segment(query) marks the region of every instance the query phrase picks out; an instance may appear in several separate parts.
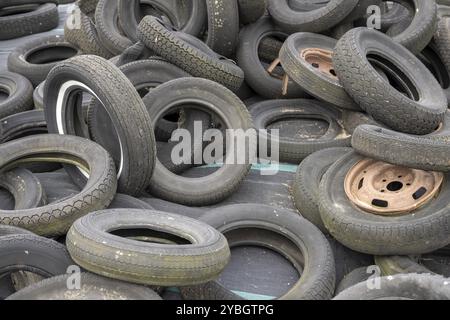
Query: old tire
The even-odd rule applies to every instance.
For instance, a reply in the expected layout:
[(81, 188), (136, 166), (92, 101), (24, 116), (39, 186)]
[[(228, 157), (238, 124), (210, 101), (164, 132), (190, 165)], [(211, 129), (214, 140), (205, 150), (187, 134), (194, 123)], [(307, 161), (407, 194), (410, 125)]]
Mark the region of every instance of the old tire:
[(54, 35), (43, 38), (39, 38), (28, 42), (12, 51), (8, 57), (8, 70), (21, 74), (30, 80), (33, 86), (37, 86), (46, 79), (47, 76), (51, 69), (59, 63), (80, 53), (78, 49), (66, 41), (65, 41), (63, 36), (58, 35)]
[(319, 209), (319, 185), (323, 176), (330, 166), (347, 153), (351, 152), (351, 148), (330, 148), (315, 152), (302, 161), (298, 167), (296, 175), (293, 184), (292, 193), (296, 207), (302, 216), (316, 226), (324, 233), (328, 233), (321, 219)]
[[(447, 100), (439, 84), (428, 69), (410, 52), (403, 47), (397, 44), (384, 34), (364, 28), (357, 28), (352, 30), (338, 41), (333, 58), (334, 65), (341, 82), (347, 91), (360, 106), (377, 120), (397, 131), (414, 134), (428, 134), (434, 131), (444, 119), (444, 115), (447, 109)], [(379, 67), (395, 81), (406, 94), (406, 96), (388, 82), (374, 69), (372, 65)], [(389, 100), (389, 105), (383, 102)], [(369, 46), (371, 51), (367, 53)]]
[[(179, 286), (203, 283), (216, 278), (228, 262), (230, 253), (225, 237), (211, 227), (199, 221), (179, 215), (147, 210), (116, 209), (92, 213), (74, 223), (67, 236), (67, 247), (73, 259), (83, 267), (92, 272), (116, 279), (142, 284), (168, 286)], [(160, 237), (172, 235), (183, 239), (183, 245), (146, 243), (129, 239), (108, 233), (114, 230), (136, 229), (136, 225), (146, 229), (157, 231)]]
[(10, 72), (2, 72), (0, 75), (0, 91), (7, 94), (7, 98), (0, 102), (0, 119), (13, 115), (20, 112), (25, 111), (32, 109), (32, 96), (33, 88), (29, 80), (23, 76), (19, 74)]
[[(83, 135), (76, 129), (78, 124), (77, 117), (76, 99), (69, 99), (60, 105), (58, 98), (65, 98), (83, 90), (87, 91), (99, 100), (107, 112), (112, 122), (120, 145), (120, 154), (114, 159), (118, 170), (119, 182), (118, 192), (134, 195), (141, 193), (148, 185), (153, 171), (156, 154), (156, 144), (150, 118), (139, 95), (131, 83), (121, 71), (111, 63), (102, 58), (90, 55), (86, 55), (73, 58), (55, 67), (47, 78), (44, 93), (45, 112), (49, 133)], [(86, 179), (75, 167), (68, 171), (78, 184), (82, 186)], [(112, 153), (112, 149), (107, 150)]]
[(65, 234), (74, 221), (89, 212), (102, 209), (108, 206), (115, 195), (117, 183), (114, 165), (110, 156), (102, 147), (88, 140), (76, 137), (47, 134), (32, 136), (0, 145), (0, 167), (22, 162), (26, 163), (36, 161), (46, 155), (46, 160), (50, 162), (59, 162), (76, 164), (82, 167), (88, 165), (90, 175), (87, 183), (81, 192), (67, 199), (41, 207), (30, 209), (10, 211), (0, 210), (0, 223), (24, 228), (40, 235), (51, 237)]
[(345, 178), (349, 170), (365, 158), (353, 152), (341, 158), (330, 167), (322, 179), (319, 189), (320, 193), (319, 208), (322, 220), (325, 226), (333, 237), (346, 246), (355, 251), (376, 255), (408, 255), (432, 252), (449, 244), (448, 229), (450, 222), (450, 207), (447, 200), (450, 195), (450, 184), (445, 181), (439, 194), (427, 204), (409, 214), (393, 217), (370, 214), (356, 206), (348, 199), (343, 187)]

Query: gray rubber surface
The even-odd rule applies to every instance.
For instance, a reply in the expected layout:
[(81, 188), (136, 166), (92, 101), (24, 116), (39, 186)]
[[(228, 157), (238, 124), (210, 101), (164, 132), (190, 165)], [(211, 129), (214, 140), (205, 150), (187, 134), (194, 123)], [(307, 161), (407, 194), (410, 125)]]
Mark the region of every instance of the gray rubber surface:
[(46, 36), (55, 35), (63, 35), (64, 31), (63, 29), (65, 20), (72, 10), (74, 6), (73, 4), (67, 4), (58, 6), (59, 16), (59, 23), (58, 28), (52, 30), (47, 32), (41, 33), (9, 40), (1, 41), (0, 50), (0, 71), (6, 70), (6, 64), (7, 58), (10, 52), (15, 48), (33, 39), (41, 38)]

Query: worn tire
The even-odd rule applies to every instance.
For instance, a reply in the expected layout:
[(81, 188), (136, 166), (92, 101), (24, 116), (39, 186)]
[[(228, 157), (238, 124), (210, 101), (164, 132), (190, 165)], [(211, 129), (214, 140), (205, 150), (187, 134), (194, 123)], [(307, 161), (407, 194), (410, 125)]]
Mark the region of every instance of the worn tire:
[[(33, 6), (26, 6), (28, 11), (24, 13), (12, 14), (5, 16), (0, 16), (0, 40), (6, 40), (20, 37), (43, 32), (56, 28), (58, 26), (59, 20), (58, 10), (56, 5), (51, 3), (45, 3), (45, 4)], [(19, 7), (17, 7), (19, 12), (23, 10)]]
[(207, 17), (206, 3), (204, 0), (182, 1), (174, 1), (175, 11), (190, 9), (190, 11), (187, 15), (187, 21), (180, 21), (178, 14), (169, 8), (167, 1), (163, 0), (144, 1), (138, 0), (119, 0), (119, 16), (122, 28), (125, 34), (134, 42), (138, 41), (137, 32), (139, 16), (143, 14), (141, 11), (139, 6), (141, 2), (155, 6), (159, 9), (171, 15), (175, 15), (173, 19), (176, 25), (174, 27), (180, 31), (195, 36), (200, 36), (205, 26)]
[(5, 118), (0, 121), (0, 143), (4, 143), (13, 140), (26, 136), (38, 134), (43, 134), (48, 132), (47, 129), (44, 112), (40, 110), (33, 110), (19, 113)]
[(265, 14), (267, 7), (267, 0), (238, 0), (239, 20), (240, 24), (245, 25), (250, 24), (255, 22), (259, 19)]
[(233, 56), (237, 46), (239, 33), (239, 17), (238, 0), (206, 0), (207, 11), (208, 15), (208, 29), (206, 43), (212, 50), (223, 56), (231, 58)]
[(336, 25), (340, 22), (354, 10), (359, 0), (331, 0), (325, 4), (321, 4), (318, 8), (311, 11), (296, 11), (289, 7), (289, 0), (268, 0), (268, 10), (275, 22), (277, 24), (285, 31), (289, 33), (302, 32), (311, 32), (318, 33), (326, 30)]
[[(434, 41), (437, 52), (441, 60), (444, 64), (446, 68), (447, 74), (450, 74), (450, 17), (439, 19), (438, 24), (437, 30), (434, 36)], [(448, 104), (450, 108), (450, 98), (448, 95)], [(448, 88), (446, 91), (448, 92)]]
[(176, 65), (193, 76), (200, 77), (212, 80), (222, 84), (233, 90), (238, 90), (242, 84), (244, 77), (242, 70), (231, 62), (224, 62), (217, 57), (213, 57), (206, 53), (194, 47), (168, 30), (159, 22), (154, 17), (146, 16), (141, 22), (138, 28), (138, 36), (140, 40), (156, 53), (168, 61)]
[[(120, 158), (115, 158), (119, 175), (119, 192), (134, 195), (140, 194), (148, 185), (153, 171), (156, 154), (156, 144), (150, 118), (139, 95), (131, 83), (117, 67), (103, 58), (90, 55), (86, 55), (73, 58), (60, 64), (51, 71), (46, 81), (44, 95), (45, 113), (49, 132), (53, 133), (78, 135), (75, 129), (76, 118), (74, 110), (74, 101), (69, 101), (62, 105), (58, 105), (58, 99), (61, 95), (66, 96), (81, 88), (89, 92), (99, 100), (106, 109), (113, 124), (121, 147)], [(84, 185), (86, 179), (77, 168), (71, 168), (70, 173), (80, 187)]]
[(340, 108), (354, 110), (361, 110), (347, 93), (337, 77), (333, 77), (320, 71), (300, 56), (299, 52), (306, 49), (312, 48), (316, 48), (333, 52), (337, 41), (334, 39), (321, 35), (310, 33), (297, 33), (290, 36), (285, 42), (279, 54), (282, 66), (291, 79), (307, 92), (317, 98), (332, 104)]
[[(74, 221), (87, 213), (107, 207), (113, 199), (117, 184), (115, 168), (111, 158), (107, 152), (98, 145), (88, 140), (70, 136), (52, 135), (48, 134), (29, 137), (2, 144), (0, 148), (0, 167), (11, 164), (27, 157), (29, 162), (51, 152), (54, 156), (48, 156), (48, 161), (77, 163), (82, 166), (88, 163), (90, 170), (89, 181), (80, 193), (62, 201), (38, 208), (22, 210), (8, 211), (0, 210), (0, 223), (24, 228), (40, 235), (51, 237), (65, 234)], [(82, 160), (73, 160), (73, 156)]]
[(433, 274), (430, 270), (416, 262), (411, 258), (407, 256), (375, 256), (375, 263), (380, 269), (383, 276), (391, 276), (399, 274), (409, 274), (413, 273), (420, 274)]
[[(64, 245), (62, 245), (55, 241), (31, 234), (15, 234), (0, 237), (0, 271), (2, 275), (2, 283), (13, 281), (8, 277), (11, 277), (18, 271), (30, 272), (44, 277), (48, 277), (65, 274), (68, 268), (74, 264), (67, 251)], [(10, 288), (2, 288), (1, 295), (5, 294), (8, 295), (14, 293), (14, 286), (9, 285)]]
[[(270, 124), (283, 119), (301, 118), (321, 120), (328, 123), (328, 128), (325, 134), (319, 137), (286, 137), (280, 136), (278, 139), (280, 161), (298, 164), (306, 157), (315, 152), (324, 149), (334, 147), (345, 147), (350, 146), (351, 137), (342, 126), (342, 113), (330, 106), (315, 100), (300, 99), (294, 100), (272, 100), (266, 101), (253, 105), (251, 109), (251, 113), (256, 129), (259, 130), (259, 143), (267, 146), (269, 152), (272, 144), (277, 139), (272, 135), (264, 131)], [(260, 157), (262, 157), (261, 150), (260, 151)]]
[(95, 13), (95, 19), (96, 29), (101, 43), (108, 51), (115, 55), (120, 54), (129, 47), (133, 45), (133, 42), (124, 35), (122, 33), (120, 29), (118, 15), (118, 0), (99, 0)]
[[(127, 63), (119, 67), (119, 68), (130, 81), (142, 98), (152, 88), (156, 87), (161, 84), (177, 78), (190, 77), (188, 73), (168, 62), (160, 60), (151, 60), (150, 59)], [(106, 142), (104, 140), (113, 133), (108, 116), (102, 109), (93, 106), (89, 108), (88, 117), (88, 123), (90, 132), (94, 140)], [(178, 123), (170, 122), (162, 118), (156, 125), (154, 129), (155, 134), (155, 138), (159, 141), (163, 140), (168, 141), (173, 131), (178, 128)], [(111, 148), (117, 148), (117, 144), (113, 141), (109, 143)]]
[[(302, 276), (298, 282), (285, 294), (279, 299), (296, 300), (326, 300), (332, 297), (335, 286), (335, 270), (333, 254), (327, 240), (321, 232), (310, 223), (293, 212), (286, 210), (280, 210), (273, 207), (255, 204), (245, 204), (226, 206), (211, 210), (200, 219), (216, 228), (231, 240), (236, 245), (257, 245), (267, 246), (271, 249), (279, 252), (286, 257), (292, 259), (292, 254), (289, 253), (289, 246), (293, 244), (303, 256), (304, 264)], [(191, 288), (183, 288), (182, 292), (190, 298), (203, 299), (217, 298), (222, 299), (229, 299), (234, 295), (223, 287), (213, 283), (213, 288), (218, 289), (218, 292), (211, 292), (209, 283), (205, 285)], [(270, 246), (270, 241), (265, 242), (263, 237), (258, 236), (258, 231), (265, 233), (269, 231), (282, 238), (289, 243), (285, 248), (281, 245), (275, 248)], [(299, 261), (291, 261), (297, 266)]]
[(108, 207), (108, 209), (123, 209), (127, 208), (134, 209), (140, 209), (153, 210), (153, 207), (147, 203), (139, 199), (123, 194), (116, 194), (113, 200)]
[(9, 191), (13, 195), (15, 202), (14, 210), (23, 210), (36, 208), (46, 204), (46, 196), (42, 186), (38, 178), (31, 172), (22, 168), (17, 168), (10, 171), (0, 174), (0, 186)]
[(428, 1), (414, 0), (404, 0), (398, 1), (400, 3), (404, 3), (414, 8), (415, 14), (411, 23), (404, 31), (397, 35), (393, 36), (393, 40), (398, 43), (407, 48), (412, 52), (417, 54), (425, 48), (431, 40), (436, 31), (437, 25), (437, 8), (435, 0)]
[(47, 76), (51, 69), (59, 63), (65, 60), (75, 56), (81, 53), (77, 48), (64, 40), (64, 36), (58, 35), (52, 35), (27, 42), (10, 53), (8, 57), (8, 70), (21, 74), (30, 80), (33, 86), (37, 86), (46, 79)]
[(25, 229), (7, 225), (0, 225), (0, 237), (5, 236), (12, 235), (25, 234), (29, 234), (33, 235), (33, 233)]
[(441, 190), (437, 197), (424, 206), (407, 215), (392, 217), (386, 217), (369, 214), (355, 206), (348, 198), (343, 188), (345, 177), (351, 168), (365, 158), (353, 152), (341, 158), (330, 167), (322, 179), (320, 186), (319, 208), (322, 220), (325, 226), (334, 238), (351, 249), (360, 252), (376, 255), (406, 255), (428, 253), (436, 250), (449, 244), (448, 230), (450, 223), (450, 206), (447, 200), (450, 195), (450, 185), (446, 177)]
[(430, 171), (450, 172), (449, 153), (450, 155), (450, 143), (433, 139), (417, 137), (396, 132), (391, 130), (369, 125), (362, 125), (357, 128), (353, 134), (352, 139), (352, 147), (359, 153), (365, 156), (382, 161), (401, 166)]
[[(411, 53), (402, 46), (397, 44), (384, 34), (365, 28), (357, 28), (350, 31), (338, 41), (333, 58), (334, 65), (339, 79), (347, 91), (360, 106), (375, 119), (398, 131), (414, 134), (428, 134), (434, 131), (443, 120), (447, 107), (447, 100), (438, 82), (427, 68)], [(374, 63), (388, 74), (402, 79), (397, 81), (403, 83), (402, 87), (409, 95), (405, 96), (382, 77), (373, 67)], [(370, 55), (371, 63), (365, 52), (370, 47), (376, 54)], [(389, 104), (384, 103), (389, 100)]]
[(446, 300), (450, 299), (450, 289), (448, 285), (448, 279), (440, 276), (413, 274), (407, 274), (405, 275), (400, 275), (380, 278), (380, 289), (369, 289), (366, 283), (360, 283), (344, 291), (332, 300)]
[(305, 97), (305, 93), (294, 81), (290, 80), (288, 84), (287, 93), (284, 97), (282, 93), (283, 85), (282, 80), (270, 75), (263, 64), (258, 54), (260, 44), (263, 39), (269, 39), (270, 36), (284, 39), (288, 36), (276, 28), (269, 17), (264, 17), (254, 23), (246, 26), (241, 30), (240, 35), (239, 44), (236, 55), (238, 64), (244, 72), (246, 80), (250, 87), (263, 97), (268, 99), (285, 98), (300, 98)]
[(29, 80), (23, 76), (19, 74), (5, 71), (0, 73), (0, 91), (7, 94), (8, 96), (5, 100), (0, 102), (0, 119), (13, 115), (20, 112), (25, 111), (32, 109), (32, 96), (33, 88)]
[[(113, 54), (106, 49), (101, 42), (95, 25), (93, 21), (83, 11), (79, 11), (75, 10), (71, 15), (69, 15), (64, 26), (64, 34), (66, 41), (80, 48), (83, 54), (91, 54), (99, 56), (108, 59), (112, 58)], [(75, 21), (77, 21), (75, 17), (79, 13), (79, 18), (80, 28), (74, 28), (70, 25)]]
[(319, 209), (319, 187), (321, 179), (331, 165), (346, 154), (351, 152), (351, 148), (329, 148), (313, 153), (301, 162), (297, 170), (292, 189), (293, 199), (297, 209), (303, 217), (312, 223), (324, 233), (328, 233), (321, 219)]
[[(74, 223), (67, 236), (67, 247), (73, 259), (84, 268), (98, 274), (112, 278), (140, 284), (170, 286), (182, 286), (202, 283), (215, 279), (225, 267), (230, 257), (230, 252), (225, 237), (208, 225), (193, 219), (174, 214), (147, 210), (124, 210), (116, 209), (92, 213)], [(146, 243), (108, 234), (109, 230), (123, 230), (136, 228), (137, 225), (145, 228), (181, 238), (185, 241), (184, 245)]]
[(367, 272), (368, 267), (362, 267), (354, 270), (349, 273), (341, 280), (336, 289), (335, 294), (337, 295), (341, 293), (343, 291), (360, 283), (367, 281), (371, 276), (371, 274)]
[(106, 278), (89, 273), (79, 273), (81, 287), (78, 289), (68, 289), (67, 284), (73, 276), (72, 274), (66, 274), (46, 279), (23, 289), (8, 297), (7, 300), (161, 300), (161, 297), (149, 288), (124, 282)]
[[(222, 86), (212, 81), (198, 78), (183, 78), (170, 81), (158, 87), (144, 97), (144, 105), (151, 106), (148, 111), (155, 125), (160, 116), (168, 111), (179, 102), (199, 104), (202, 108), (221, 116), (227, 124), (227, 129), (241, 129), (245, 132), (254, 127), (251, 118), (244, 104), (233, 93)], [(251, 165), (246, 159), (245, 164), (226, 164), (215, 173), (201, 178), (191, 179), (173, 174), (157, 161), (154, 174), (149, 185), (149, 190), (153, 195), (172, 202), (193, 206), (203, 206), (218, 203), (231, 195), (237, 188), (250, 170)], [(251, 145), (249, 154), (256, 150), (256, 146)]]

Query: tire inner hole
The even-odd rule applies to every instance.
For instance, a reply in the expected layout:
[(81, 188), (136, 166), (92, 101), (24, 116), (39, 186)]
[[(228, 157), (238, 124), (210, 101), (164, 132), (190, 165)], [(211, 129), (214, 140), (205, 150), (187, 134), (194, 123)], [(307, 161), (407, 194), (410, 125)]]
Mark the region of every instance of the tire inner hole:
[(8, 99), (10, 95), (9, 96), (9, 91), (5, 89), (0, 87), (0, 102), (2, 102)]
[(0, 10), (0, 17), (5, 17), (14, 15), (25, 14), (33, 11), (35, 10), (40, 6), (37, 4), (30, 4), (26, 5), (16, 6), (6, 7)]
[[(297, 282), (300, 278), (303, 271), (304, 263), (304, 258), (301, 253), (299, 248), (290, 240), (283, 236), (275, 232), (255, 227), (256, 228), (241, 228), (228, 231), (224, 233), (229, 243), (231, 250), (231, 260), (223, 272), (219, 275), (218, 282), (236, 294), (246, 299), (271, 299), (282, 296), (290, 290)], [(280, 247), (289, 256), (282, 254)], [(272, 268), (266, 268), (268, 264)]]
[(71, 47), (67, 46), (56, 46), (54, 47), (45, 48), (41, 49), (38, 49), (29, 53), (25, 58), (29, 63), (36, 64), (45, 64), (57, 62), (73, 57), (77, 54), (77, 50)]
[(143, 242), (160, 244), (177, 245), (188, 245), (192, 244), (189, 240), (174, 234), (151, 229), (147, 228), (120, 228), (122, 229), (117, 229), (107, 232), (113, 235), (138, 241)]
[(444, 90), (450, 88), (450, 76), (443, 62), (441, 57), (432, 47), (428, 46), (418, 57), (431, 72), (438, 81)]
[(419, 93), (412, 80), (398, 67), (392, 62), (378, 54), (372, 53), (367, 55), (367, 59), (374, 68), (377, 68), (384, 72), (390, 85), (398, 91), (406, 96), (410, 99), (415, 101), (419, 101), (420, 97)]
[(326, 134), (329, 128), (329, 123), (322, 119), (311, 116), (312, 117), (306, 116), (304, 117), (292, 115), (293, 116), (285, 116), (278, 118), (274, 119), (267, 124), (266, 127), (267, 130), (279, 130), (279, 137), (285, 137), (299, 140), (312, 139), (318, 139)]

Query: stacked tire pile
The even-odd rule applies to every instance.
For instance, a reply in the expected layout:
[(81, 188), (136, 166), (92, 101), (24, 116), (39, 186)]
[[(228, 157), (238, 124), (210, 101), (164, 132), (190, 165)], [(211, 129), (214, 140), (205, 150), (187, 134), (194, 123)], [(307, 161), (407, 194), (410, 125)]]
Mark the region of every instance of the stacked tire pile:
[[(217, 280), (230, 261), (230, 248), (252, 244), (276, 250), (289, 260), (301, 277), (280, 299), (450, 299), (448, 252), (450, 241), (450, 75), (450, 2), (442, 0), (404, 0), (400, 1), (354, 0), (307, 1), (299, 0), (78, 0), (65, 26), (64, 36), (51, 36), (25, 43), (8, 56), (8, 72), (0, 72), (0, 186), (11, 193), (13, 206), (0, 209), (0, 298), (14, 299), (158, 299), (168, 287), (177, 287), (184, 299), (240, 299)], [(259, 132), (260, 157), (264, 158), (262, 147), (277, 138), (281, 162), (299, 165), (292, 187), (292, 197), (299, 212), (261, 204), (220, 205), (236, 192), (251, 169), (251, 163), (222, 165), (211, 175), (193, 178), (182, 174), (193, 167), (190, 159), (208, 147), (193, 142), (186, 162), (180, 164), (170, 157), (177, 145), (170, 139), (177, 128), (194, 134), (196, 122), (204, 129), (280, 129), (280, 136)], [(7, 27), (1, 28), (0, 38), (15, 37), (54, 28), (50, 20), (37, 14), (44, 7), (56, 7), (36, 0), (7, 0), (0, 3), (0, 26), (32, 14), (36, 20), (17, 32)], [(329, 240), (334, 239), (351, 250), (372, 256), (383, 277), (375, 291), (367, 284), (369, 265), (352, 271), (341, 281), (336, 280), (336, 261)], [(206, 208), (207, 213), (198, 219), (156, 210), (138, 198), (150, 196), (186, 206)], [(45, 185), (64, 190), (61, 175), (68, 174), (73, 182), (71, 190), (48, 198)], [(82, 270), (79, 287), (70, 287), (74, 274), (68, 270)], [(367, 28), (374, 18), (379, 25), (378, 30)]]

